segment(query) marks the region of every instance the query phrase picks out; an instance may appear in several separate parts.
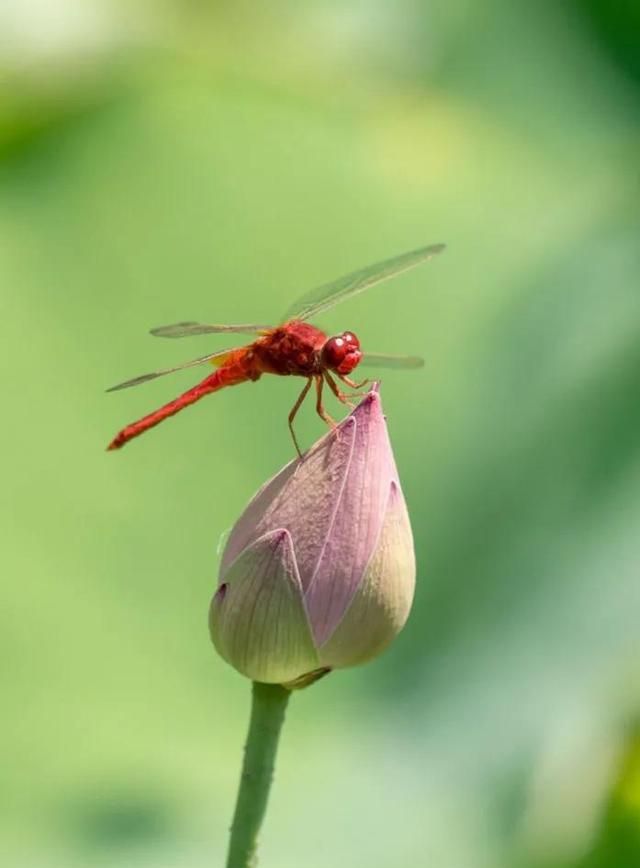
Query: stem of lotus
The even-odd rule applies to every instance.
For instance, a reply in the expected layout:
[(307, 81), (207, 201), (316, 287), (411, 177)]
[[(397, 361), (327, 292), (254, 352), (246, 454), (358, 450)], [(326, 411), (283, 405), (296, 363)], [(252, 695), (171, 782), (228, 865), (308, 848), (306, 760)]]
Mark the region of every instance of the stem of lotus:
[(288, 689), (278, 685), (253, 682), (251, 715), (237, 800), (231, 830), (231, 836), (226, 868), (251, 868), (256, 865), (256, 852), (259, 832), (265, 815), (280, 734), (290, 693)]

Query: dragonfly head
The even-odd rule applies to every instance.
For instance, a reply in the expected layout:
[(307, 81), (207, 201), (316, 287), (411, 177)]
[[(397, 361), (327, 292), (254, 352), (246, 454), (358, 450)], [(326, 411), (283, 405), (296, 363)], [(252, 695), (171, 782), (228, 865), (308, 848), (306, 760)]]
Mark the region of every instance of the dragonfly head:
[(347, 375), (357, 366), (362, 357), (358, 338), (352, 332), (345, 332), (340, 335), (329, 338), (325, 343), (322, 349), (322, 361), (325, 366), (338, 374)]

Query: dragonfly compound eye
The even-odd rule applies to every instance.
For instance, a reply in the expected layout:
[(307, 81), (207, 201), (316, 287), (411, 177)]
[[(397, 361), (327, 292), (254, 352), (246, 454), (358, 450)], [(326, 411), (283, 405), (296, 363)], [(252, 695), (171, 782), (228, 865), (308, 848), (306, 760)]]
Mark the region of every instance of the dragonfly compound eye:
[(357, 366), (362, 357), (359, 341), (356, 336), (350, 332), (344, 332), (342, 335), (333, 337), (328, 340), (323, 347), (322, 356), (323, 363), (330, 369), (340, 374), (347, 375)]

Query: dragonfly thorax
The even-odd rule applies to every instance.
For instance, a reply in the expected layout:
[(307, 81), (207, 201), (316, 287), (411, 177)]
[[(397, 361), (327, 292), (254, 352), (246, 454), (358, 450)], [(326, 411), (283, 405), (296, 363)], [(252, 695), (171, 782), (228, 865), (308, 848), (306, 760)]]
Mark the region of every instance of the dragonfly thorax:
[(353, 371), (360, 361), (362, 357), (358, 338), (352, 332), (345, 332), (340, 335), (329, 338), (323, 346), (321, 356), (323, 365), (339, 374), (346, 375)]

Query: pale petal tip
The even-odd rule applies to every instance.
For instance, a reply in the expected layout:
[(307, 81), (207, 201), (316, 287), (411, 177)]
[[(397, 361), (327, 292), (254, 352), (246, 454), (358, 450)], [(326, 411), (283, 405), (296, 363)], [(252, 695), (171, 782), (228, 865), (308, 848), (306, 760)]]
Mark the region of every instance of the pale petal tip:
[(269, 543), (274, 552), (284, 545), (290, 536), (289, 531), (285, 528), (277, 528), (269, 534)]
[(228, 588), (228, 582), (223, 582), (218, 588), (213, 597), (212, 604), (221, 605), (224, 601)]
[(291, 535), (288, 529), (280, 527), (267, 532), (257, 539), (254, 544), (261, 543), (264, 549), (268, 550), (274, 555), (278, 555), (281, 550), (289, 547), (293, 547)]
[(380, 382), (376, 381), (355, 408), (353, 412), (355, 412), (361, 407), (373, 404), (381, 405), (380, 390)]
[(370, 391), (366, 394), (355, 408), (347, 419), (355, 420), (357, 417), (365, 415), (376, 415), (382, 417), (382, 404), (379, 392), (379, 382), (375, 382)]

